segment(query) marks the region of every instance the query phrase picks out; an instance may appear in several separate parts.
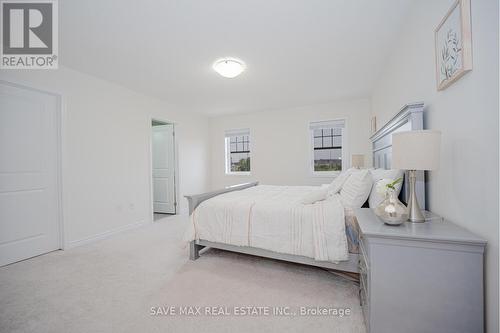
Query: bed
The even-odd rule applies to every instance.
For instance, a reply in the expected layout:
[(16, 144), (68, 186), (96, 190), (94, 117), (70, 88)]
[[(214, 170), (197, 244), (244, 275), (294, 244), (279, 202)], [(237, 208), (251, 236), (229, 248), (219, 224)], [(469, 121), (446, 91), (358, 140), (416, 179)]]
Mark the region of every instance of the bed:
[[(356, 220), (351, 210), (344, 207), (338, 195), (329, 196), (329, 199), (305, 205), (300, 203), (304, 196), (318, 188), (309, 186), (279, 186), (261, 185), (257, 182), (250, 182), (207, 193), (186, 196), (189, 204), (190, 226), (186, 235), (190, 245), (190, 260), (197, 260), (201, 250), (207, 247), (297, 263), (358, 274), (358, 241), (359, 233)], [(401, 131), (423, 129), (423, 103), (406, 104), (396, 116), (371, 137), (373, 162), (375, 168), (391, 169), (392, 134)], [(420, 204), (425, 205), (423, 173), (419, 173), (417, 183), (417, 194)], [(399, 198), (405, 203), (408, 196), (408, 187), (406, 179)]]

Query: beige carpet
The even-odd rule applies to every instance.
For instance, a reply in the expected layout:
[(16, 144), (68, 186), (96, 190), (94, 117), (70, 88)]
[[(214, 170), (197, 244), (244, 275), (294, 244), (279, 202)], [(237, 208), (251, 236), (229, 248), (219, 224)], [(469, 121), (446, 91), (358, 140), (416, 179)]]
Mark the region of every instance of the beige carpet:
[[(187, 260), (187, 249), (181, 247), (181, 238), (186, 222), (186, 217), (175, 216), (164, 219), (150, 226), (118, 235), (109, 239), (66, 251), (59, 251), (0, 268), (0, 332), (255, 332), (365, 332), (355, 284), (320, 269), (214, 250), (209, 250), (194, 262)], [(330, 315), (301, 315), (300, 307), (322, 307), (330, 310)], [(336, 309), (350, 309), (350, 315), (340, 316)], [(181, 307), (191, 307), (191, 314), (180, 314)], [(170, 307), (175, 308), (175, 314), (163, 314)], [(289, 315), (272, 314), (278, 308)], [(244, 315), (245, 311), (253, 311), (253, 315)], [(200, 312), (195, 314), (197, 306)]]

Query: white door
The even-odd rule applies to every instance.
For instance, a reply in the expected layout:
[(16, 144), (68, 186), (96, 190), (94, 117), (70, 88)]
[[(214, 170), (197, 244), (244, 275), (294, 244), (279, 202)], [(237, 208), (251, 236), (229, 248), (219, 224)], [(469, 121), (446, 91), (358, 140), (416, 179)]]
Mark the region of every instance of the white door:
[(13, 86), (0, 82), (0, 266), (15, 262), (55, 250), (60, 249), (58, 184), (58, 99), (54, 96), (28, 89)]
[(174, 129), (172, 124), (161, 125), (153, 126), (153, 145), (152, 149), (153, 155), (153, 204), (154, 212), (159, 213), (167, 213), (176, 214), (175, 191), (175, 178), (174, 139)]

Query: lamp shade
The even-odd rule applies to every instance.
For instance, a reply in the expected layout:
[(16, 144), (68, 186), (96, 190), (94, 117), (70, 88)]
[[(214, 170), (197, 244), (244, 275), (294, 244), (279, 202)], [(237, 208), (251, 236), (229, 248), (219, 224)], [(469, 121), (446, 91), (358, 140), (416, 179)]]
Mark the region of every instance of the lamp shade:
[(362, 154), (352, 154), (351, 159), (351, 166), (355, 168), (363, 168), (364, 166), (364, 155)]
[(410, 170), (435, 170), (439, 169), (440, 157), (440, 152), (441, 132), (434, 130), (418, 130), (412, 131), (394, 133), (392, 137), (392, 168)]

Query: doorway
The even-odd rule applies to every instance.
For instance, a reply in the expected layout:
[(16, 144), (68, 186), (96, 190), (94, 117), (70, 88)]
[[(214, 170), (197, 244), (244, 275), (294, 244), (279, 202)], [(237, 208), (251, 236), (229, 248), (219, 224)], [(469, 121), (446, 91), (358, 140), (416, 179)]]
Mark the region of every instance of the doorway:
[(0, 266), (2, 266), (56, 250), (61, 249), (62, 240), (61, 209), (60, 126), (61, 107), (60, 96), (13, 84), (0, 80), (0, 227)]
[(154, 119), (151, 121), (152, 139), (152, 192), (153, 222), (165, 217), (177, 213), (176, 182), (175, 133), (175, 124)]

